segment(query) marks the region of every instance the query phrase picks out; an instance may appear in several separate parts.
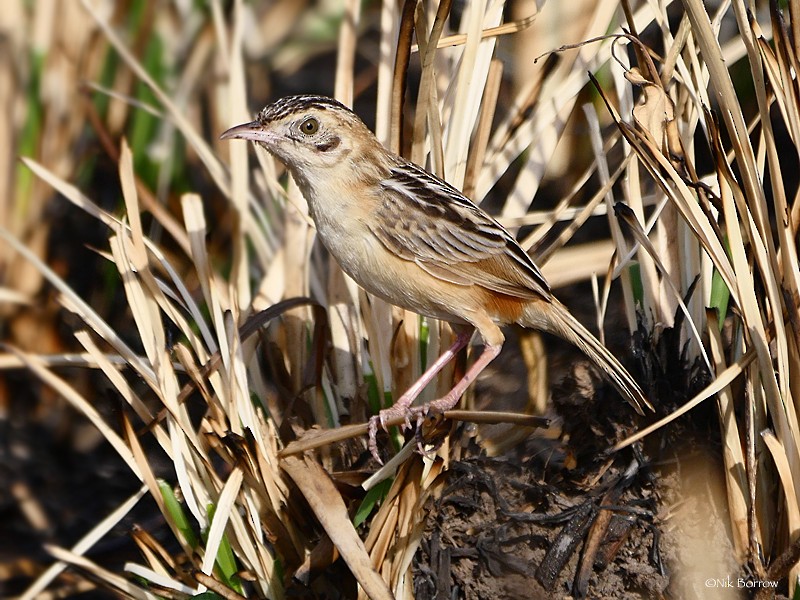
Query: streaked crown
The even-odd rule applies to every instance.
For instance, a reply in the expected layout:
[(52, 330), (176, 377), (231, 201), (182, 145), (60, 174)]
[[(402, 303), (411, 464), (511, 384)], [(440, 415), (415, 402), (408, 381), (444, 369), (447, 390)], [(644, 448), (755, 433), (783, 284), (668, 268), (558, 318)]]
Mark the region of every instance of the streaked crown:
[(330, 97), (314, 95), (293, 95), (284, 97), (265, 107), (258, 115), (258, 120), (265, 123), (280, 121), (288, 116), (308, 111), (314, 109), (323, 111), (328, 110), (342, 110), (352, 114), (351, 110), (340, 102)]

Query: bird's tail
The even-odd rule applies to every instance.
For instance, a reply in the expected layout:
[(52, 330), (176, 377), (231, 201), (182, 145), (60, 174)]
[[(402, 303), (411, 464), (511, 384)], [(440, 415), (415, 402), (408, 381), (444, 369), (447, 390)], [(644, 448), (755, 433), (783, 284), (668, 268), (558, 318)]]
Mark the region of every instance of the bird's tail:
[(553, 298), (548, 306), (535, 302), (528, 305), (523, 316), (518, 322), (522, 326), (531, 327), (553, 333), (575, 345), (603, 370), (610, 381), (639, 414), (644, 414), (643, 407), (654, 410), (637, 383), (611, 352), (572, 315), (565, 306)]

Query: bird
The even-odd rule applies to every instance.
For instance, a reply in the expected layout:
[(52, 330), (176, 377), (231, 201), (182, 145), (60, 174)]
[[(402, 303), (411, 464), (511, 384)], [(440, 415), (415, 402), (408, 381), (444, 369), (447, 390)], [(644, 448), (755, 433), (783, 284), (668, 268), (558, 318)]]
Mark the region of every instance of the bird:
[[(514, 324), (554, 334), (573, 344), (590, 358), (638, 413), (654, 409), (635, 380), (608, 349), (578, 321), (556, 297), (531, 257), (500, 223), (447, 182), (384, 147), (368, 127), (353, 111), (331, 97), (304, 94), (283, 97), (261, 109), (254, 120), (225, 130), (220, 139), (241, 139), (258, 143), (285, 165), (304, 197), (321, 242), (347, 275), (365, 290), (394, 305), (451, 324), (455, 341), (391, 407), (369, 419), (369, 450), (380, 463), (376, 439), (378, 425), (386, 429), (387, 420), (403, 416), (406, 427), (416, 417), (417, 431), (424, 416), (452, 410), (471, 383), (501, 351), (505, 338), (500, 326)], [(483, 351), (446, 395), (422, 406), (411, 406), (423, 389), (470, 341), (476, 330), (483, 341)]]

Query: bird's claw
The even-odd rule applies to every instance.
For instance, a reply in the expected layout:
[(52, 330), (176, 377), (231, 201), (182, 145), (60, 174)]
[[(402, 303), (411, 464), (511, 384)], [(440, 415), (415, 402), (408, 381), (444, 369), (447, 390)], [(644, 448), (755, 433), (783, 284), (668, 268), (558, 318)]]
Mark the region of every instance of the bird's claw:
[(379, 416), (373, 416), (369, 419), (368, 432), (368, 449), (373, 457), (379, 464), (383, 465), (383, 462), (380, 457), (378, 451), (376, 437), (377, 435), (378, 423), (384, 424), (383, 423)]
[(404, 421), (401, 427), (402, 431), (412, 428), (412, 418), (414, 418), (415, 424), (415, 435), (419, 453), (425, 455), (423, 444), (424, 440), (421, 431), (421, 427), (424, 420), (428, 415), (431, 409), (431, 404), (427, 403), (421, 406), (409, 407), (396, 405), (390, 408), (381, 410), (378, 415), (372, 416), (369, 421), (368, 432), (368, 448), (372, 456), (381, 466), (383, 463), (378, 452), (377, 439), (378, 425), (383, 430), (388, 432), (387, 422), (395, 418), (402, 416)]

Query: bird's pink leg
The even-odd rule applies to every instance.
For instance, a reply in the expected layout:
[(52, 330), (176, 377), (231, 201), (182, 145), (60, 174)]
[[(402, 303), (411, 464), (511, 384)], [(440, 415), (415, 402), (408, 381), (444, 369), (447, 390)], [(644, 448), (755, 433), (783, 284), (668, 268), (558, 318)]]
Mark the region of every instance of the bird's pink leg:
[(499, 354), (502, 348), (502, 344), (487, 344), (477, 361), (469, 368), (464, 376), (449, 393), (442, 397), (425, 405), (408, 409), (407, 422), (412, 414), (416, 414), (417, 440), (419, 454), (425, 454), (420, 428), (424, 417), (431, 413), (439, 414), (449, 410), (456, 406), (459, 400), (469, 386), (476, 380), (478, 376)]
[(386, 431), (386, 421), (399, 416), (404, 416), (406, 420), (405, 427), (410, 427), (410, 417), (412, 413), (410, 407), (413, 402), (422, 391), (432, 380), (468, 343), (472, 335), (472, 330), (467, 331), (458, 331), (454, 342), (408, 390), (390, 408), (381, 410), (379, 414), (370, 418), (369, 427), (369, 449), (375, 459), (381, 462), (377, 451), (376, 439), (378, 424)]
[(423, 415), (429, 412), (441, 413), (452, 409), (457, 403), (468, 387), (476, 380), (478, 376), (488, 365), (493, 360), (498, 356), (502, 348), (502, 344), (497, 345), (486, 345), (478, 360), (469, 368), (464, 376), (454, 387), (448, 394), (420, 408)]
[[(454, 407), (467, 389), (478, 377), (488, 364), (494, 360), (503, 348), (503, 344), (487, 344), (476, 361), (467, 371), (458, 383), (446, 395), (423, 406), (405, 406), (398, 410), (399, 402), (392, 407), (381, 411), (381, 418), (386, 412), (392, 417), (403, 415), (406, 420), (406, 427), (411, 426), (411, 417), (416, 417), (417, 435), (417, 445), (421, 454), (423, 454), (422, 441), (419, 435), (419, 429), (425, 416), (430, 412), (441, 413)], [(369, 449), (376, 461), (381, 462), (374, 436), (378, 429), (375, 416), (370, 421), (370, 428)]]

